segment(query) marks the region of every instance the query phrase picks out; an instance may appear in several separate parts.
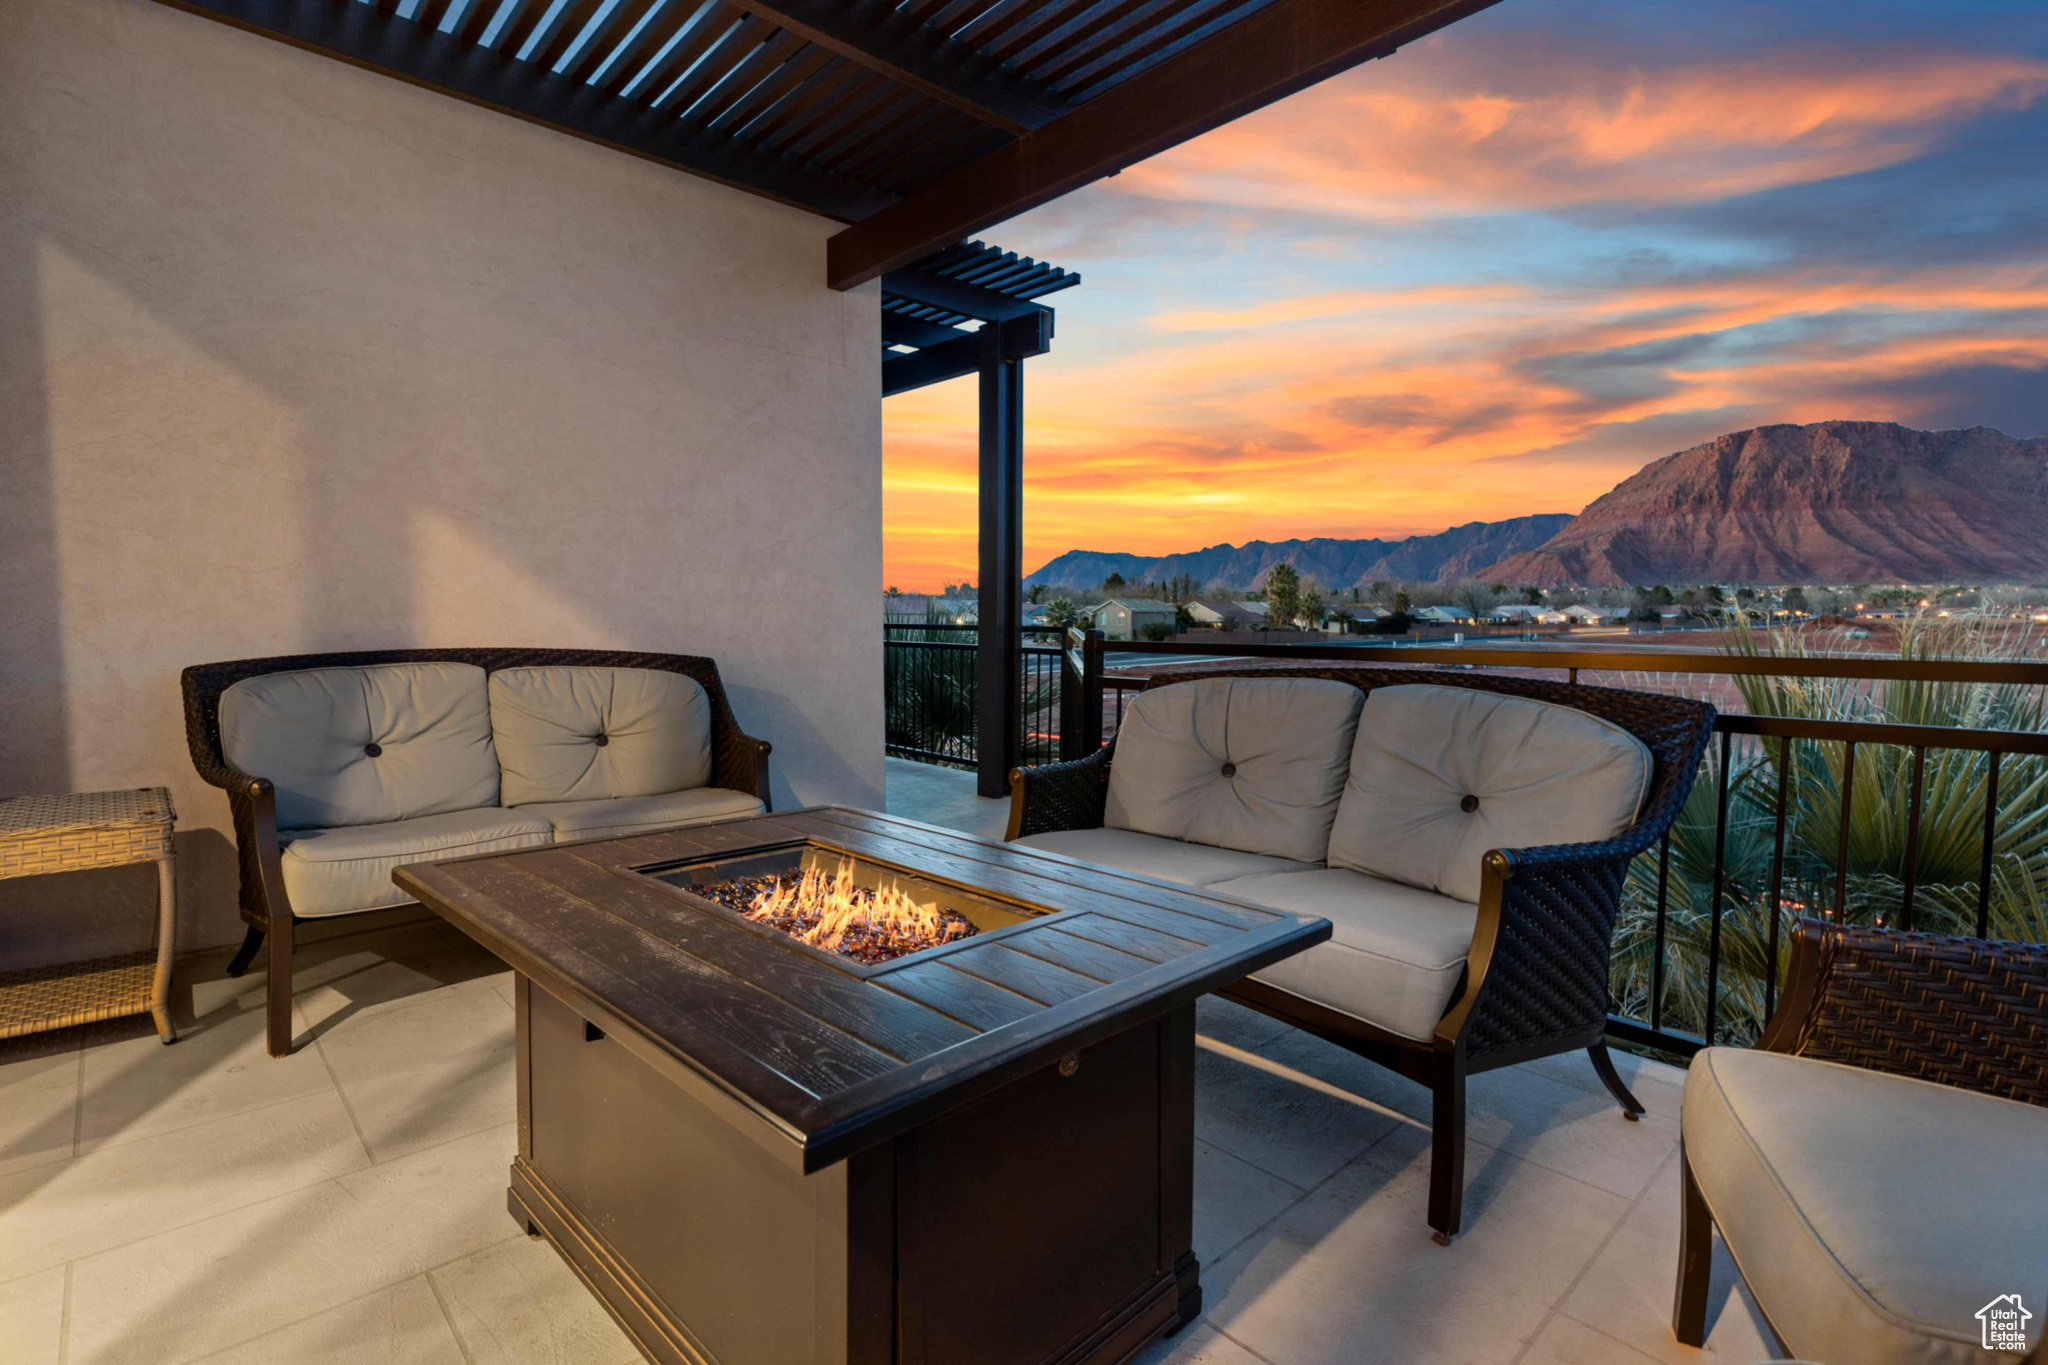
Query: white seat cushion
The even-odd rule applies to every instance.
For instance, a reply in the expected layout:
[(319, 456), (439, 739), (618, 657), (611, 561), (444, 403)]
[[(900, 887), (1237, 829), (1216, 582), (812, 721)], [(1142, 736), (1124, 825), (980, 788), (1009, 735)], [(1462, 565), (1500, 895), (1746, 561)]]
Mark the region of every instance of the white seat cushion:
[(759, 814), (766, 808), (760, 800), (744, 793), (721, 788), (699, 787), (690, 790), (639, 797), (577, 801), (537, 803), (517, 808), (521, 813), (540, 818), (550, 823), (558, 840), (613, 837), (731, 817)]
[(499, 768), (494, 750), (484, 671), (468, 664), (426, 663), (302, 670), (247, 678), (223, 691), (219, 706), (223, 753), (232, 766), (273, 782), (280, 830), (382, 823), (499, 803)]
[(692, 678), (661, 670), (567, 667), (498, 669), (489, 679), (489, 710), (502, 772), (502, 802), (507, 806), (657, 795), (703, 786), (712, 778), (711, 707), (704, 689)]
[(1350, 684), (1318, 679), (1218, 678), (1150, 688), (1133, 700), (1119, 725), (1103, 823), (1107, 826), (1308, 863), (1322, 863), (1346, 772), (1363, 694)]
[(1063, 831), (1028, 836), (1015, 841), (1018, 846), (1059, 854), (1100, 866), (1187, 885), (1202, 885), (1265, 873), (1309, 870), (1311, 864), (1156, 836), (1123, 829), (1101, 828)]
[(1410, 1039), (1428, 1039), (1459, 985), (1476, 926), (1477, 906), (1436, 893), (1343, 869), (1322, 869), (1282, 875), (1263, 875), (1212, 884), (1205, 889), (1275, 909), (1326, 917), (1333, 926), (1332, 939), (1257, 972), (1254, 979)]
[(384, 823), (302, 831), (282, 840), (281, 871), (293, 914), (306, 917), (332, 916), (403, 903), (411, 899), (391, 881), (391, 871), (404, 864), (548, 845), (555, 839), (550, 822), (528, 813), (489, 807)]
[(1634, 821), (1648, 789), (1653, 764), (1648, 749), (1626, 729), (1572, 708), (1474, 689), (1428, 685), (1402, 685), (1374, 688), (1361, 711), (1350, 768), (1330, 836), (1328, 863), (1478, 902), (1482, 859), (1488, 851), (1601, 841), (1617, 836)]
[(1985, 1352), (1975, 1314), (1998, 1296), (2017, 1293), (2038, 1312), (2048, 1260), (2048, 1109), (1961, 1089), (1802, 1058), (1727, 1048), (1699, 1052), (1689, 1067), (1681, 1110), (1685, 1149), (1709, 1208), (1757, 1301), (1797, 1355), (1858, 1365), (1941, 1365), (2017, 1361), (2021, 1354)]

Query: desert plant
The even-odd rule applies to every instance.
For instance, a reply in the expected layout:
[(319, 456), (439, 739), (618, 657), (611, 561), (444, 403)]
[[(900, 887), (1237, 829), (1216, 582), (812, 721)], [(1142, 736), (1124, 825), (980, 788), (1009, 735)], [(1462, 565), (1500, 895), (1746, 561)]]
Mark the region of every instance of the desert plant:
[[(1671, 833), (1664, 922), (1663, 1020), (1668, 1028), (1705, 1032), (1711, 950), (1718, 933), (1716, 1036), (1731, 1041), (1752, 1040), (1764, 1022), (1773, 972), (1781, 985), (1791, 922), (1803, 914), (1881, 925), (1899, 920), (1912, 820), (1914, 752), (1894, 745), (1858, 744), (1844, 819), (1845, 748), (1840, 742), (1745, 740), (1730, 745), (1719, 926), (1716, 930), (1712, 888), (1721, 775), (1718, 743)], [(1915, 929), (1974, 933), (1981, 896), (1992, 937), (2048, 942), (2048, 763), (2027, 755), (2006, 755), (1999, 771), (1988, 895), (1983, 892), (1983, 844), (1990, 763), (1985, 754), (1929, 748), (1922, 764), (1918, 842), (1913, 851)], [(1748, 712), (1808, 719), (2020, 731), (2048, 730), (2040, 689), (2024, 685), (1743, 676), (1735, 684)], [(1647, 1015), (1656, 945), (1659, 854), (1653, 849), (1630, 867), (1616, 936), (1613, 987), (1618, 1008)], [(1910, 624), (1901, 637), (1901, 658), (2038, 659), (2038, 642), (1930, 618)], [(1791, 632), (1754, 631), (1738, 625), (1723, 648), (1746, 657), (1800, 657), (1826, 650)], [(1773, 870), (1777, 868), (1778, 959), (1771, 958)], [(1782, 859), (1775, 838), (1780, 789), (1786, 814)]]

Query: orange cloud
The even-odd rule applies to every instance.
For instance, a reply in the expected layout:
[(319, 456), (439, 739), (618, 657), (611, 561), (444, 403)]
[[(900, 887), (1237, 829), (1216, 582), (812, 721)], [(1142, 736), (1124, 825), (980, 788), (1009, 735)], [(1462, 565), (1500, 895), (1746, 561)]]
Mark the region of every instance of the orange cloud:
[(1922, 155), (1952, 126), (1988, 111), (2025, 109), (2048, 93), (2048, 61), (2018, 55), (1923, 51), (1810, 51), (1652, 71), (1620, 69), (1574, 54), (1491, 51), (1438, 37), (1424, 47), (1430, 59), (1373, 63), (1133, 167), (1110, 185), (1114, 193), (1388, 219), (1438, 214), (1557, 208), (1597, 202), (1694, 203), (1872, 170)]

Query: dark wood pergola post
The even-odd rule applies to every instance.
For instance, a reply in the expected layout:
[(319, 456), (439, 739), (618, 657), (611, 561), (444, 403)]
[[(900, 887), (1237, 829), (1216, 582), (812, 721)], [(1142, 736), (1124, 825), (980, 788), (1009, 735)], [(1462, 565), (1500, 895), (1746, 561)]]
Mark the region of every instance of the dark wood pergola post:
[(1006, 795), (1010, 770), (1019, 764), (1022, 654), (1022, 517), (1023, 361), (1005, 357), (1005, 323), (991, 323), (984, 329), (979, 384), (979, 560), (976, 677), (977, 792), (986, 798)]

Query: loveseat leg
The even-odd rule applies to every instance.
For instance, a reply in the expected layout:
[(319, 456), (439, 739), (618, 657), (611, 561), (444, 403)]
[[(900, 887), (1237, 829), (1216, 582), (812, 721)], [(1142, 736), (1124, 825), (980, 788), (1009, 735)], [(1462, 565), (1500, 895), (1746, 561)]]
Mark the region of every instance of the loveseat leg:
[(268, 1052), (272, 1058), (290, 1056), (294, 1043), (292, 986), (293, 980), (293, 925), (289, 917), (273, 918), (270, 928), (270, 951), (267, 974), (266, 1003), (266, 1029)]
[(1697, 1348), (1703, 1346), (1712, 1261), (1713, 1221), (1680, 1142), (1682, 1192), (1679, 1259), (1672, 1322), (1674, 1336), (1682, 1344)]
[(1621, 1080), (1613, 1063), (1606, 1044), (1601, 1042), (1588, 1047), (1588, 1053), (1597, 1074), (1610, 1093), (1624, 1110), (1624, 1118), (1636, 1122), (1646, 1110)]
[(251, 926), (247, 930), (243, 941), (226, 968), (225, 974), (231, 978), (238, 978), (246, 972), (265, 938), (264, 930)]
[(1433, 1241), (1446, 1247), (1460, 1230), (1465, 1157), (1465, 1076), (1461, 1056), (1441, 1057), (1433, 1086), (1432, 1147), (1429, 1222), (1434, 1230)]

